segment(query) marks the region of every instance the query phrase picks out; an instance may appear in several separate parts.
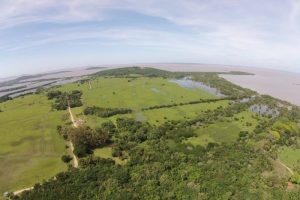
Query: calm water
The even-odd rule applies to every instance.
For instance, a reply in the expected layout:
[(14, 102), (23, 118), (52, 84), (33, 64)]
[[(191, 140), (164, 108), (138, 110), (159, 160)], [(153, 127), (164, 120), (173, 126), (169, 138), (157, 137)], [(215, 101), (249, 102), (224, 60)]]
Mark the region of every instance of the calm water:
[(222, 94), (215, 88), (213, 88), (200, 82), (197, 82), (189, 79), (189, 78), (186, 78), (182, 79), (173, 79), (169, 81), (177, 84), (181, 86), (181, 87), (193, 89), (201, 89), (209, 93), (219, 97), (224, 97), (226, 96)]

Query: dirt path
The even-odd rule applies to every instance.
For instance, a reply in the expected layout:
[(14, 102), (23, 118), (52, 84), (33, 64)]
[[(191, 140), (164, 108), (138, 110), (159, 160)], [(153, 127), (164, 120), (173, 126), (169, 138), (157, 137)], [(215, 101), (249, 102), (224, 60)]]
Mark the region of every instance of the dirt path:
[(14, 195), (20, 195), (22, 192), (31, 190), (34, 188), (32, 187), (28, 187), (30, 188), (26, 188), (13, 192)]
[[(73, 166), (76, 168), (78, 168), (78, 162), (79, 164), (78, 159), (76, 156), (73, 152), (74, 150), (74, 146), (72, 142), (70, 141), (69, 143), (71, 150), (73, 161)], [(70, 107), (68, 107), (68, 111), (70, 115), (70, 118), (74, 127), (77, 128), (78, 126), (74, 119), (74, 116), (73, 115)]]
[(68, 107), (68, 111), (70, 115), (70, 118), (74, 127), (77, 128), (78, 126), (74, 119), (74, 116), (73, 115), (70, 107)]
[(73, 161), (73, 166), (74, 168), (78, 168), (79, 164), (78, 165), (78, 160), (74, 153), (73, 154), (74, 148), (74, 146), (72, 142), (69, 142), (69, 145), (71, 150)]
[(277, 162), (282, 166), (288, 170), (291, 174), (292, 175), (294, 175), (294, 172), (287, 166), (279, 160), (277, 158)]

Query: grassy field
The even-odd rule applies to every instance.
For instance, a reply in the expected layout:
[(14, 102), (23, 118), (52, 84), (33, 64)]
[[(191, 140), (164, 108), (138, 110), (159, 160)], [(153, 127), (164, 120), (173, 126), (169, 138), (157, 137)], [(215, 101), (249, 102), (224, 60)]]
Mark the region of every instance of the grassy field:
[(167, 79), (159, 78), (139, 78), (135, 79), (121, 78), (98, 78), (92, 81), (91, 80), (92, 90), (87, 83), (79, 85), (75, 83), (63, 86), (59, 89), (63, 91), (79, 90), (83, 91), (83, 100), (85, 106), (114, 107), (122, 107), (136, 109), (140, 109), (144, 107), (165, 104), (177, 103), (202, 99), (215, 98), (214, 96), (200, 89), (188, 89), (181, 87), (175, 83), (170, 83)]
[(124, 164), (127, 162), (123, 160), (122, 160), (119, 158), (113, 157), (112, 154), (112, 148), (110, 147), (102, 147), (104, 148), (99, 148), (95, 150), (94, 149), (94, 154), (96, 157), (107, 158), (114, 160), (116, 163), (120, 164)]
[(289, 167), (293, 169), (294, 168), (297, 166), (298, 168), (300, 165), (300, 149), (296, 148), (288, 147), (285, 147), (281, 148), (278, 154), (278, 156), (279, 160)]
[(142, 113), (149, 123), (154, 124), (159, 124), (165, 122), (169, 120), (177, 120), (190, 119), (195, 117), (199, 115), (201, 115), (202, 112), (210, 110), (213, 110), (221, 106), (224, 108), (228, 106), (229, 101), (225, 100), (224, 101), (220, 101), (212, 103), (203, 103), (199, 104), (187, 105), (169, 108), (165, 108), (145, 111)]
[[(63, 86), (58, 90), (65, 91), (79, 90), (83, 91), (83, 99), (84, 107), (72, 109), (74, 114), (75, 112), (76, 117), (85, 120), (87, 125), (94, 127), (99, 125), (104, 122), (110, 120), (114, 122), (118, 117), (130, 117), (140, 121), (147, 121), (152, 124), (160, 124), (169, 120), (179, 120), (194, 117), (203, 111), (215, 109), (219, 106), (227, 107), (229, 101), (222, 101), (215, 103), (207, 103), (201, 104), (180, 106), (176, 107), (142, 111), (142, 108), (151, 106), (184, 102), (202, 99), (211, 99), (217, 97), (199, 89), (190, 89), (184, 88), (175, 83), (170, 82), (166, 79), (160, 78), (138, 78), (134, 79), (128, 78), (105, 78), (101, 77), (91, 81), (92, 88), (91, 90), (88, 83), (82, 84), (78, 84), (76, 83)], [(109, 118), (102, 118), (94, 116), (85, 116), (81, 114), (85, 106), (113, 107), (126, 108), (130, 108), (135, 111), (131, 114), (113, 116)]]
[(56, 131), (56, 126), (61, 123), (63, 112), (50, 112), (51, 104), (46, 98), (45, 95), (32, 95), (10, 101), (0, 104), (0, 109), (4, 111), (0, 113), (0, 189), (0, 193), (7, 191), (12, 191), (31, 186), (38, 182), (51, 177), (63, 170), (67, 170), (60, 158), (65, 153), (64, 140), (60, 138)]
[[(223, 121), (219, 121), (213, 124), (207, 126), (201, 127), (195, 131), (197, 135), (198, 136), (190, 138), (184, 142), (189, 143), (190, 143), (194, 145), (200, 145), (205, 146), (210, 142), (214, 142), (218, 143), (225, 142), (232, 142), (237, 140), (235, 139), (238, 139), (240, 131), (252, 131), (258, 123), (257, 120), (252, 117), (253, 113), (246, 111), (245, 111), (238, 114), (231, 118), (227, 118), (227, 119)], [(247, 122), (252, 124), (247, 126)]]

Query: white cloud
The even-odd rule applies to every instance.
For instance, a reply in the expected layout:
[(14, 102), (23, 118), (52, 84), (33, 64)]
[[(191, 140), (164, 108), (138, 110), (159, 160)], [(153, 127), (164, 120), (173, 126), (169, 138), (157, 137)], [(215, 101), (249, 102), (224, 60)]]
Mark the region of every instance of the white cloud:
[(110, 17), (110, 10), (121, 10), (132, 11), (164, 19), (191, 32), (190, 34), (137, 27), (110, 27), (103, 29), (80, 27), (61, 29), (51, 32), (47, 31), (33, 34), (31, 38), (21, 44), (2, 42), (0, 49), (13, 51), (66, 41), (79, 41), (83, 39), (95, 39), (104, 40), (108, 43), (114, 44), (145, 46), (176, 49), (195, 59), (204, 59), (219, 62), (239, 63), (249, 65), (253, 64), (260, 65), (300, 65), (300, 61), (297, 54), (300, 50), (299, 34), (300, 30), (299, 22), (300, 0), (267, 0), (263, 1), (253, 0), (150, 0), (144, 1), (136, 0), (17, 0), (2, 0), (0, 7), (0, 31), (6, 28), (13, 28), (21, 24), (50, 22), (55, 23), (81, 22), (105, 20)]

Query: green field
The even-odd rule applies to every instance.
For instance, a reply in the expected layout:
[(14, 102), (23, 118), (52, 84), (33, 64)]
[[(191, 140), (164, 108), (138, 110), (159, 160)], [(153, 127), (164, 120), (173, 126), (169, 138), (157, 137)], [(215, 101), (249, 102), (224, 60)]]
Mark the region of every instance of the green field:
[(170, 108), (166, 108), (151, 110), (144, 111), (143, 114), (149, 123), (154, 124), (159, 124), (165, 122), (169, 120), (177, 120), (190, 119), (195, 117), (199, 115), (201, 115), (202, 112), (210, 110), (213, 110), (220, 106), (224, 108), (228, 106), (228, 100), (223, 100), (225, 101), (220, 101), (212, 103), (203, 103), (199, 104), (187, 105)]
[(94, 116), (84, 116), (81, 114), (84, 108), (79, 108), (73, 109), (77, 117), (86, 121), (87, 125), (93, 126), (98, 126), (103, 122), (109, 120), (114, 121), (119, 117), (131, 117), (141, 121), (147, 121), (152, 124), (160, 124), (169, 120), (180, 120), (197, 116), (200, 113), (207, 110), (213, 110), (220, 106), (224, 107), (228, 106), (228, 101), (222, 101), (215, 103), (207, 103), (181, 106), (169, 108), (141, 111), (142, 108), (158, 105), (178, 103), (192, 101), (202, 99), (211, 99), (217, 97), (199, 89), (187, 89), (182, 87), (175, 83), (170, 82), (166, 79), (160, 78), (138, 78), (134, 79), (128, 78), (105, 78), (97, 78), (91, 81), (92, 89), (90, 89), (88, 83), (82, 84), (78, 84), (76, 83), (63, 86), (58, 90), (65, 91), (79, 90), (83, 91), (83, 100), (84, 106), (115, 107), (126, 108), (130, 108), (135, 111), (131, 114), (113, 116), (109, 118), (102, 118)]
[[(200, 145), (204, 146), (211, 142), (221, 143), (223, 142), (227, 143), (236, 141), (236, 139), (238, 139), (240, 131), (253, 131), (258, 122), (255, 118), (252, 117), (253, 113), (246, 111), (243, 112), (236, 115), (232, 118), (228, 118), (222, 121), (218, 121), (213, 124), (212, 124), (198, 128), (196, 131), (197, 136), (195, 137), (190, 138), (185, 141), (186, 143), (190, 143), (194, 145)], [(247, 122), (251, 123), (251, 125), (247, 126), (246, 123)]]
[(119, 164), (123, 164), (127, 162), (125, 160), (121, 160), (120, 158), (113, 157), (112, 154), (112, 147), (102, 147), (104, 148), (99, 148), (95, 150), (94, 149), (94, 154), (96, 157), (107, 158), (114, 160), (115, 162)]
[(185, 102), (193, 100), (215, 98), (214, 96), (200, 89), (189, 89), (183, 88), (176, 84), (170, 82), (166, 79), (160, 78), (147, 78), (142, 78), (131, 79), (127, 78), (98, 78), (92, 81), (91, 80), (92, 89), (90, 89), (88, 83), (82, 84), (76, 84), (76, 83), (63, 86), (63, 87), (59, 89), (63, 91), (80, 90), (84, 93), (82, 97), (85, 106), (113, 107), (118, 107), (138, 109), (149, 106)]
[(293, 169), (300, 166), (300, 149), (298, 148), (287, 147), (283, 147), (281, 148), (280, 149), (278, 155), (279, 160), (283, 162), (284, 164)]
[(0, 109), (4, 111), (0, 113), (0, 189), (0, 193), (7, 191), (12, 191), (31, 186), (40, 181), (52, 177), (57, 173), (66, 169), (65, 164), (61, 162), (61, 157), (65, 151), (65, 145), (64, 140), (60, 138), (56, 131), (56, 126), (61, 123), (63, 112), (51, 112), (51, 102), (49, 102), (44, 95), (32, 95), (10, 101), (0, 104)]

